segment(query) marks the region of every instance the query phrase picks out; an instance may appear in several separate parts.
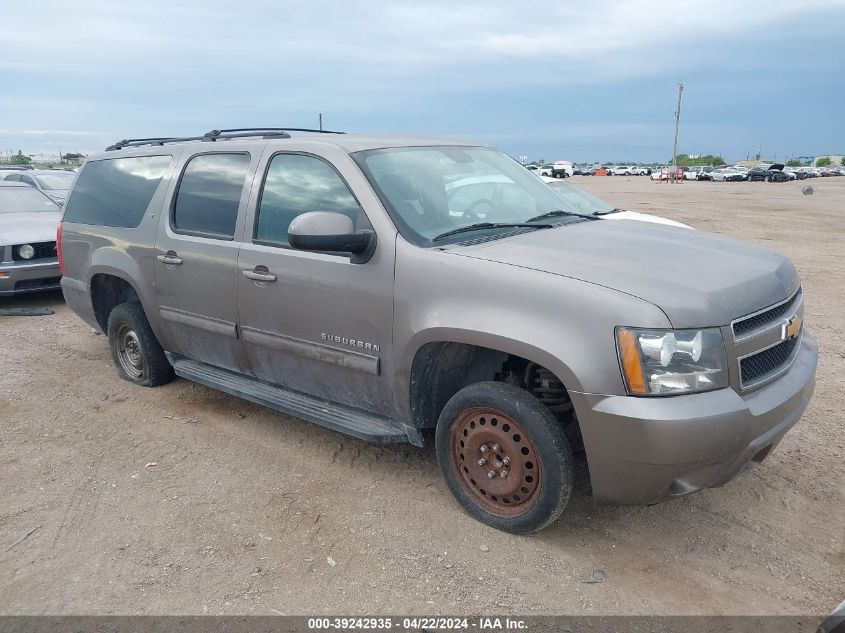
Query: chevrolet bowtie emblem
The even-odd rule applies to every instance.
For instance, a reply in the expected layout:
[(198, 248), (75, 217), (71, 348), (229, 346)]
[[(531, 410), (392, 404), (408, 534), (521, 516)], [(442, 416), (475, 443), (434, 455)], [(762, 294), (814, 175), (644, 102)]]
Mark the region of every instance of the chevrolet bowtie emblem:
[(785, 321), (782, 327), (782, 340), (787, 340), (794, 339), (800, 333), (802, 326), (802, 318), (798, 315), (793, 315), (789, 320)]

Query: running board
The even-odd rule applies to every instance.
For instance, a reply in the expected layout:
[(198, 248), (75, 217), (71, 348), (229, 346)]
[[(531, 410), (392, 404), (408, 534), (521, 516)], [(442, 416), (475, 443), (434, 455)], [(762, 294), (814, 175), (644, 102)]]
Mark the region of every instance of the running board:
[(363, 440), (375, 443), (409, 442), (422, 447), (422, 435), (418, 429), (405, 426), (360, 410), (330, 402), (268, 384), (257, 379), (173, 354), (166, 353), (176, 374), (181, 377), (270, 408), (278, 411)]

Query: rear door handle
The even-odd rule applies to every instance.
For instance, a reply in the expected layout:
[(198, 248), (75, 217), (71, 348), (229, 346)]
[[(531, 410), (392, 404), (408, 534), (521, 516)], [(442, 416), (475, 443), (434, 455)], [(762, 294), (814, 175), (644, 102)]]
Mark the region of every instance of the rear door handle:
[(157, 256), (157, 260), (167, 265), (179, 265), (183, 263), (182, 258), (178, 257), (174, 251), (168, 251), (166, 254)]
[(270, 282), (274, 282), (277, 280), (277, 276), (269, 271), (253, 270), (244, 270), (242, 273), (244, 277), (255, 281)]

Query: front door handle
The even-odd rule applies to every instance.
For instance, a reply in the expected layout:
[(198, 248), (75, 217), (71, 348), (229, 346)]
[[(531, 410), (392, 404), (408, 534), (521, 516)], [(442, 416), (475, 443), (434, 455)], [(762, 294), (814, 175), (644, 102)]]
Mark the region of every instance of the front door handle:
[(178, 257), (174, 251), (168, 251), (166, 254), (157, 256), (157, 260), (167, 265), (181, 265), (183, 262), (182, 258)]
[(278, 279), (276, 275), (266, 270), (254, 269), (256, 270), (245, 270), (242, 272), (243, 276), (254, 281), (270, 282), (274, 282)]

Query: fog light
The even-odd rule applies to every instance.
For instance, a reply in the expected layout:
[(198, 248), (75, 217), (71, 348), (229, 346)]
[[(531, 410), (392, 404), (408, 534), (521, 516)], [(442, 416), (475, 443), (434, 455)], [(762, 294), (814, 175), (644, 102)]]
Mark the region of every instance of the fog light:
[(33, 246), (29, 244), (24, 244), (19, 247), (18, 252), (21, 259), (29, 260), (33, 258), (35, 254), (35, 250)]

